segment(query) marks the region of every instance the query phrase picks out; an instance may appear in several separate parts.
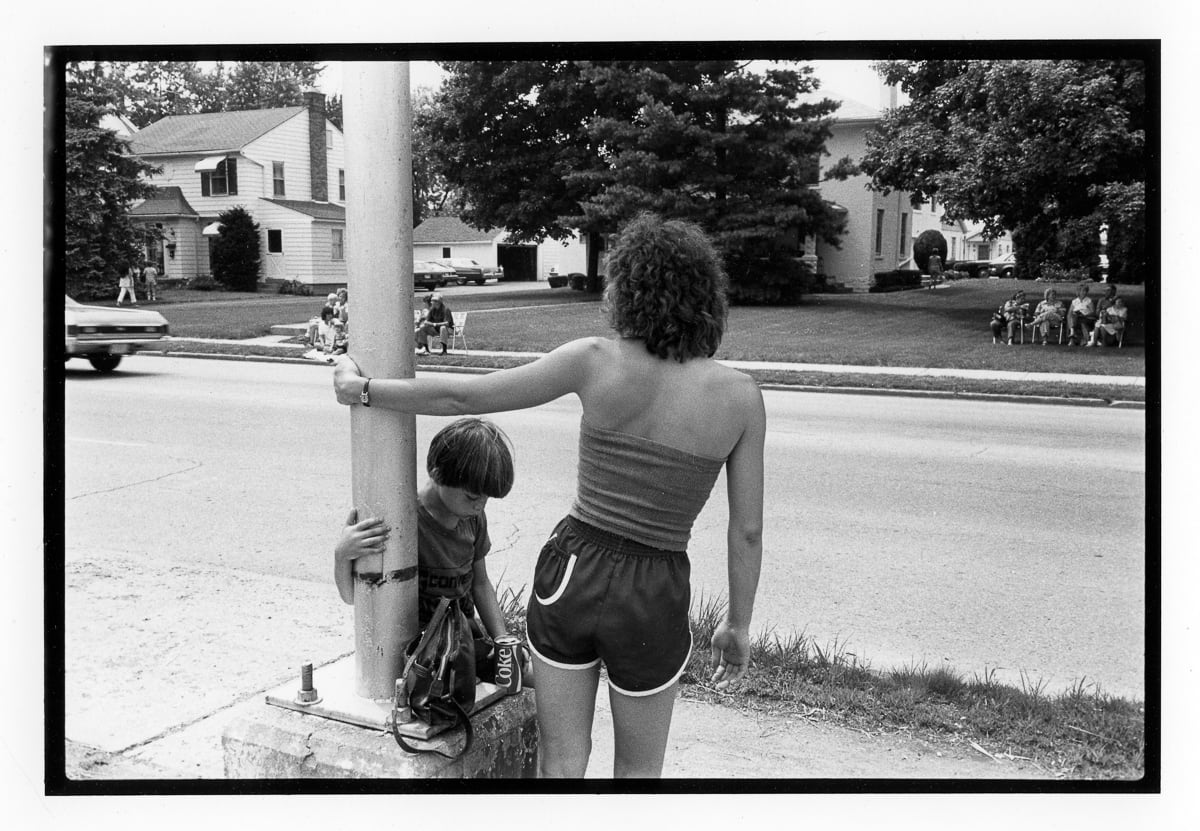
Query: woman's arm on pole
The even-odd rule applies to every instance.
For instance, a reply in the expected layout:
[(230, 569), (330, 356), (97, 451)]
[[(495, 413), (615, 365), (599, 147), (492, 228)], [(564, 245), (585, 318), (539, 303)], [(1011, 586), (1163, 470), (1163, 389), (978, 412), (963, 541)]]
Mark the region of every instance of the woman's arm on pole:
[[(599, 338), (586, 338), (567, 343), (532, 363), (484, 375), (431, 374), (422, 378), (404, 379), (372, 378), (368, 393), (371, 406), (424, 415), (462, 415), (499, 412), (522, 409), (546, 403), (569, 393), (578, 393), (586, 383), (603, 341)], [(366, 379), (351, 358), (339, 359), (334, 375), (335, 393), (340, 404), (357, 405)]]

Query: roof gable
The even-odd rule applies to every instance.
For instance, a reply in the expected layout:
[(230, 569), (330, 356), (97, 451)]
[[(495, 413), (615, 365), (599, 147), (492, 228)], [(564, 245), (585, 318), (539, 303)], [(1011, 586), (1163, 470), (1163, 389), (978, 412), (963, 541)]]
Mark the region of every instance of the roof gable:
[(184, 196), (180, 187), (175, 186), (155, 187), (155, 193), (130, 210), (130, 216), (173, 216), (177, 215), (198, 216), (197, 212), (193, 209)]
[(413, 230), (413, 243), (480, 242), (492, 242), (503, 233), (503, 229), (493, 229), (485, 232), (469, 226), (456, 216), (429, 217)]
[(168, 116), (144, 128), (130, 138), (131, 153), (145, 155), (217, 151), (239, 149), (288, 120), (304, 112), (304, 106), (186, 115)]

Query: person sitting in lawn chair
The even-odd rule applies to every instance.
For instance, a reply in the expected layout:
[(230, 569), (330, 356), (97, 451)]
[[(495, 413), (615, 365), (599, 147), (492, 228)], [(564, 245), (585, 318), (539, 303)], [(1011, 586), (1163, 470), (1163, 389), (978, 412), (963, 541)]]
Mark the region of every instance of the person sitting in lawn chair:
[(1024, 291), (1018, 291), (1008, 300), (992, 315), (991, 324), (994, 345), (1000, 342), (1003, 332), (1007, 330), (1007, 344), (1012, 346), (1015, 334), (1023, 323), (1024, 318), (1029, 308)]
[(423, 349), (423, 355), (429, 355), (428, 337), (438, 336), (441, 343), (441, 354), (445, 355), (447, 351), (448, 340), (455, 327), (452, 312), (445, 304), (440, 294), (434, 292), (429, 299), (429, 308), (417, 327), (415, 333), (415, 341), (417, 349)]
[(1101, 311), (1096, 323), (1093, 328), (1091, 338), (1087, 345), (1091, 347), (1106, 345), (1106, 339), (1110, 338), (1115, 342), (1120, 342), (1120, 337), (1127, 323), (1128, 311), (1122, 298), (1115, 297), (1111, 305)]
[(1029, 325), (1033, 328), (1033, 342), (1036, 343), (1038, 334), (1040, 332), (1043, 346), (1047, 343), (1049, 329), (1053, 326), (1058, 326), (1062, 323), (1064, 311), (1063, 305), (1057, 298), (1056, 290), (1049, 288), (1044, 293), (1044, 298), (1035, 309), (1033, 318)]

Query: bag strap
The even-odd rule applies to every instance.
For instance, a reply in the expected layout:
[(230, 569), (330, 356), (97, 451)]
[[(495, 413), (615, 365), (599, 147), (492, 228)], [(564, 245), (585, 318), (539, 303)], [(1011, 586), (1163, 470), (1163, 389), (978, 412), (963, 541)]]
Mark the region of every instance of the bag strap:
[(413, 754), (426, 753), (432, 753), (454, 761), (466, 754), (473, 744), (474, 733), (469, 717), (457, 700), (451, 697), (449, 701), (456, 713), (456, 726), (463, 725), (465, 737), (463, 746), (456, 754), (449, 754), (432, 747), (422, 748), (409, 744), (399, 732), (394, 718), (391, 723), (391, 730), (398, 745), (405, 751)]

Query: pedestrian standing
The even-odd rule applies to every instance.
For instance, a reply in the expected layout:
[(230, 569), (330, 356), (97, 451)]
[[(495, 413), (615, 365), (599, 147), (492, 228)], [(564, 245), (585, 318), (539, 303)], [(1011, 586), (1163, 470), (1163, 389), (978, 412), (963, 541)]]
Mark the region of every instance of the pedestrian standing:
[(943, 271), (941, 258), (936, 250), (930, 256), (928, 262), (928, 270), (931, 280), (930, 287), (931, 289), (942, 281), (942, 277)]
[(147, 263), (143, 272), (144, 284), (147, 301), (157, 301), (157, 283), (159, 272), (153, 263)]
[(606, 669), (614, 725), (614, 777), (660, 777), (677, 688), (691, 654), (689, 540), (693, 524), (723, 469), (728, 489), (728, 608), (711, 636), (712, 682), (723, 690), (746, 673), (750, 652), (749, 629), (761, 565), (765, 412), (761, 393), (752, 378), (713, 360), (727, 321), (727, 279), (713, 245), (696, 225), (646, 214), (626, 225), (610, 253), (605, 299), (614, 338), (588, 337), (566, 343), (530, 364), (482, 376), (435, 374), (405, 379), (365, 378), (351, 357), (341, 358), (334, 372), (337, 401), (417, 414), (448, 415), (524, 410), (573, 393), (582, 402), (577, 494), (567, 515), (557, 525), (538, 556), (527, 613), (529, 646), (534, 656), (539, 775), (582, 778), (588, 766), (596, 695), (602, 663)]
[(135, 307), (138, 303), (135, 288), (135, 281), (137, 273), (135, 266), (130, 265), (119, 279), (119, 292), (116, 305), (121, 306), (128, 295)]

